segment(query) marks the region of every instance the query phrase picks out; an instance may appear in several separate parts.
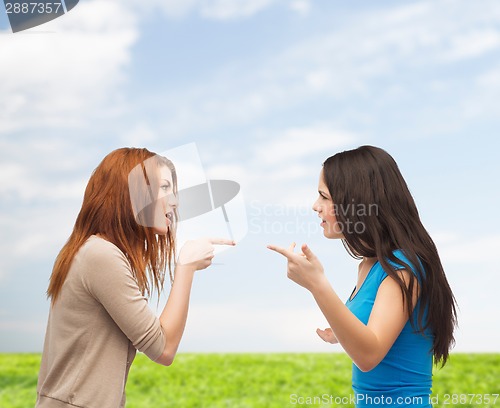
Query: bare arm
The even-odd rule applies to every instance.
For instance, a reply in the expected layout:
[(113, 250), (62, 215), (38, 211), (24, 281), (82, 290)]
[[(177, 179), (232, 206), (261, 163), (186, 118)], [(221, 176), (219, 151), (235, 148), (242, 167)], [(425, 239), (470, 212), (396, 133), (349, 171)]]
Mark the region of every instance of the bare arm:
[(160, 316), (160, 321), (165, 337), (165, 345), (163, 353), (155, 362), (167, 366), (171, 365), (174, 359), (184, 331), (188, 314), (190, 296), (194, 274), (198, 270), (205, 269), (210, 265), (213, 258), (214, 244), (225, 245), (235, 245), (234, 241), (222, 239), (204, 239), (195, 241), (188, 241), (182, 249), (179, 258), (175, 271), (175, 277), (169, 297), (165, 306)]
[(160, 316), (160, 322), (165, 335), (165, 347), (163, 353), (156, 361), (157, 363), (168, 366), (172, 364), (182, 337), (186, 324), (188, 313), (191, 289), (195, 271), (194, 267), (177, 266), (175, 272), (175, 279), (167, 302)]
[(385, 356), (402, 330), (409, 317), (403, 307), (402, 297), (400, 287), (391, 277), (383, 281), (379, 288), (367, 326), (363, 323), (351, 312), (334, 291), (330, 284), (326, 282), (313, 288), (311, 291), (317, 303), (330, 325), (336, 338), (356, 365), (363, 371), (368, 371), (376, 367)]
[[(311, 292), (322, 312), (329, 323), (335, 337), (358, 367), (363, 371), (368, 371), (374, 368), (385, 356), (408, 320), (408, 315), (403, 306), (401, 291), (398, 284), (391, 278), (384, 280), (380, 286), (377, 295), (368, 324), (363, 324), (347, 307), (335, 292), (326, 278), (320, 262), (307, 246), (302, 246), (303, 254), (294, 254), (292, 245), (288, 250), (272, 246), (268, 247), (288, 258), (288, 277)], [(408, 272), (401, 271), (404, 277), (408, 279)], [(414, 302), (417, 296), (415, 291)]]

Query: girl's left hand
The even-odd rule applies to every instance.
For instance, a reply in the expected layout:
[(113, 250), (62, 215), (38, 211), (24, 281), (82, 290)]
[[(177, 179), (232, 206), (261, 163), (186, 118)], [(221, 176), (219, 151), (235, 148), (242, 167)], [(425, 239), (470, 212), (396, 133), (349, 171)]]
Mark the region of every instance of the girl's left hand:
[(327, 328), (324, 330), (322, 330), (318, 328), (316, 332), (320, 338), (326, 342), (333, 344), (337, 344), (339, 342), (338, 341), (331, 328)]
[(292, 243), (290, 247), (287, 249), (272, 245), (266, 246), (270, 249), (288, 258), (287, 273), (288, 278), (303, 287), (311, 291), (319, 285), (321, 285), (325, 278), (323, 266), (306, 244), (302, 244), (302, 254), (294, 253), (296, 243)]

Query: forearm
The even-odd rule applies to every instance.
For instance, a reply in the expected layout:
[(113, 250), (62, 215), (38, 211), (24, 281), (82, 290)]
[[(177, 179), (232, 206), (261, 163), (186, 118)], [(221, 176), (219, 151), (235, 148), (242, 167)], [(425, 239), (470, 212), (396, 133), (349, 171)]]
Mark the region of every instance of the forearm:
[(330, 325), (336, 338), (353, 361), (361, 370), (366, 371), (377, 365), (380, 360), (380, 349), (378, 339), (371, 329), (360, 321), (347, 307), (335, 292), (325, 277), (320, 283), (310, 290), (317, 304)]
[(186, 323), (188, 314), (190, 295), (195, 270), (193, 268), (177, 265), (176, 270), (175, 277), (169, 297), (165, 306), (160, 316), (160, 322), (165, 335), (166, 344), (160, 363), (168, 365), (172, 362), (176, 353), (182, 337)]

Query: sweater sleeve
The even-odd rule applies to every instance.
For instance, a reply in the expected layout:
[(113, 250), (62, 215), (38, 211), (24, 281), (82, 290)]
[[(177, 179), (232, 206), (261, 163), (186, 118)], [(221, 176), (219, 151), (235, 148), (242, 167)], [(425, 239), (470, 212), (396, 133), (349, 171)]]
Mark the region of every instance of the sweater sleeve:
[(132, 273), (130, 265), (123, 253), (114, 245), (102, 239), (102, 244), (88, 249), (91, 253), (87, 255), (90, 260), (84, 276), (84, 284), (89, 292), (106, 310), (109, 315), (137, 349), (147, 355), (153, 361), (158, 359), (164, 350), (165, 342), (165, 336), (158, 318), (149, 307), (146, 298), (141, 294), (137, 282)]

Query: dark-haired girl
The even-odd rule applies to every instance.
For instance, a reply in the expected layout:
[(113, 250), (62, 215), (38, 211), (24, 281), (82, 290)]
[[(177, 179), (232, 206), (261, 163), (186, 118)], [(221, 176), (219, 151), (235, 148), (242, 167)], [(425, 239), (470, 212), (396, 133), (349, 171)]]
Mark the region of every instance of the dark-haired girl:
[(442, 266), (436, 247), (421, 221), (414, 201), (394, 159), (382, 149), (370, 146), (363, 146), (356, 149), (339, 153), (327, 159), (320, 174), (318, 190), (320, 195), (312, 207), (321, 219), (325, 237), (332, 239), (341, 239), (348, 253), (360, 260), (357, 283), (346, 303), (340, 299), (326, 278), (320, 262), (306, 244), (302, 245), (302, 254), (294, 253), (295, 243), (287, 249), (270, 245), (269, 248), (288, 258), (288, 277), (311, 292), (331, 327), (316, 332), (324, 341), (341, 344), (353, 361), (352, 382), (357, 407), (431, 407), (430, 398), (432, 383), (432, 363), (444, 365), (454, 342), (453, 332), (456, 325), (456, 303)]

